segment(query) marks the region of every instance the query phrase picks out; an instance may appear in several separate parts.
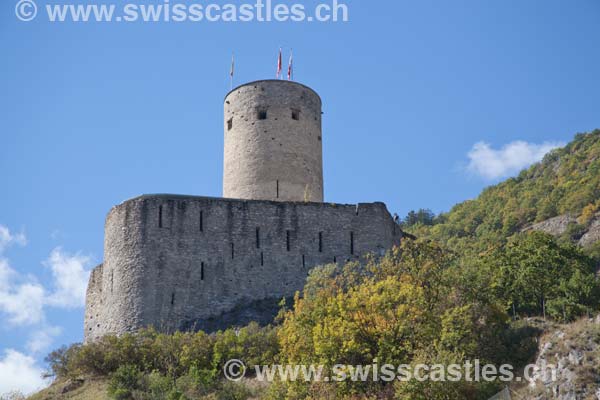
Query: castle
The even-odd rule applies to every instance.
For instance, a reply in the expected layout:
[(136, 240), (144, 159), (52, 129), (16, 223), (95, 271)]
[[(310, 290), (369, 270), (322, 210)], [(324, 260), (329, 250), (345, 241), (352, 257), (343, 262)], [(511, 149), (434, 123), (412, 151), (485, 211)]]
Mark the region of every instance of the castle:
[(128, 200), (112, 208), (106, 218), (103, 263), (92, 271), (87, 289), (84, 328), (86, 342), (108, 334), (120, 334), (151, 326), (161, 331), (201, 329), (212, 330), (256, 320), (267, 322), (273, 315), (281, 298), (289, 297), (302, 288), (310, 269), (318, 265), (361, 259), (372, 252), (379, 256), (400, 241), (403, 234), (383, 203), (348, 205), (323, 203), (321, 99), (315, 91), (299, 83), (280, 80), (264, 80), (244, 84), (228, 93), (224, 102), (224, 161), (223, 198), (215, 198), (175, 195), (145, 195)]

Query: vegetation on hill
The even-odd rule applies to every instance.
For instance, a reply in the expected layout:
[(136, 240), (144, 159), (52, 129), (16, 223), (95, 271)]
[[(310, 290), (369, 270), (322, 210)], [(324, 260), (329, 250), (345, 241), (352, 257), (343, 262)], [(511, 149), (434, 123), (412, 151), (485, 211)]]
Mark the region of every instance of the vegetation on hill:
[[(370, 365), (374, 363), (399, 365), (463, 363), (475, 359), (496, 365), (508, 363), (518, 368), (534, 357), (536, 348), (535, 337), (537, 331), (511, 319), (511, 313), (546, 313), (557, 320), (574, 318), (598, 307), (598, 285), (593, 275), (590, 259), (573, 246), (560, 244), (550, 235), (538, 231), (514, 237), (501, 251), (488, 253), (475, 264), (465, 263), (461, 257), (428, 240), (408, 240), (381, 259), (362, 265), (355, 263), (320, 267), (311, 272), (305, 289), (295, 297), (293, 307), (281, 309), (278, 326), (261, 328), (254, 324), (239, 330), (231, 329), (211, 335), (202, 332), (190, 333), (160, 334), (152, 330), (116, 337), (107, 337), (86, 345), (77, 345), (54, 352), (48, 357), (53, 373), (62, 381), (83, 376), (104, 377), (110, 380), (108, 394), (113, 399), (247, 399), (347, 399), (360, 398), (437, 399), (485, 399), (495, 392), (502, 382), (382, 382), (346, 380), (342, 382), (277, 381), (270, 385), (253, 388), (225, 381), (222, 369), (228, 359), (245, 360), (251, 378), (255, 366), (279, 364), (304, 365), (323, 365), (325, 377), (334, 373), (335, 365)], [(348, 366), (347, 372), (350, 377), (354, 370)]]

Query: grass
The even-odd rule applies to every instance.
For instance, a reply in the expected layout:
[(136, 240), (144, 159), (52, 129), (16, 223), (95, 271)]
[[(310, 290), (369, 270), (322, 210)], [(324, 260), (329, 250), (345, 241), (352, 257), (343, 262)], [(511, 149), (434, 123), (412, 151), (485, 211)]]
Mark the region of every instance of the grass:
[(82, 385), (73, 390), (65, 391), (69, 381), (59, 381), (55, 382), (49, 387), (29, 397), (28, 400), (110, 400), (107, 394), (108, 380), (97, 378), (91, 378), (85, 380)]

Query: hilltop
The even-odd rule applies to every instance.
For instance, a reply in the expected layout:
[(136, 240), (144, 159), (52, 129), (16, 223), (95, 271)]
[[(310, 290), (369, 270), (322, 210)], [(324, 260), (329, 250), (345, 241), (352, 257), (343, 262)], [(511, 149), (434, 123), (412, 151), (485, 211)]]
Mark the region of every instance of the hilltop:
[(508, 179), (499, 184), (487, 188), (475, 199), (458, 204), (449, 211), (429, 220), (424, 224), (419, 222), (405, 227), (408, 231), (422, 237), (428, 237), (459, 251), (468, 248), (483, 251), (506, 241), (510, 237), (524, 230), (537, 229), (553, 234), (563, 240), (576, 242), (592, 248), (600, 237), (599, 231), (600, 225), (597, 219), (600, 208), (600, 129), (589, 133), (578, 134), (566, 147), (557, 149), (546, 155), (542, 162), (538, 163), (523, 171), (516, 177)]

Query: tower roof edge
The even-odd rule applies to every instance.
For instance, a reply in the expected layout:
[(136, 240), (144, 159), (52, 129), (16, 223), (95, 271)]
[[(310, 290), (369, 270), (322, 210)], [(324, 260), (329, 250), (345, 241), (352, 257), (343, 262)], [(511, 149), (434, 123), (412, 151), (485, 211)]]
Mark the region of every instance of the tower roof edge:
[(228, 92), (227, 93), (224, 98), (224, 101), (233, 93), (243, 87), (255, 85), (262, 83), (277, 83), (282, 84), (295, 85), (300, 86), (314, 93), (318, 98), (322, 105), (321, 96), (317, 92), (317, 91), (306, 85), (295, 81), (282, 80), (278, 79), (264, 79), (262, 80), (258, 80), (245, 83), (237, 86)]

